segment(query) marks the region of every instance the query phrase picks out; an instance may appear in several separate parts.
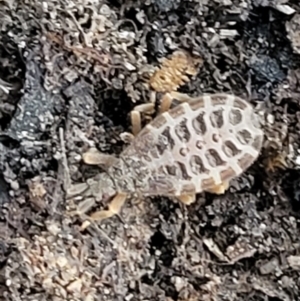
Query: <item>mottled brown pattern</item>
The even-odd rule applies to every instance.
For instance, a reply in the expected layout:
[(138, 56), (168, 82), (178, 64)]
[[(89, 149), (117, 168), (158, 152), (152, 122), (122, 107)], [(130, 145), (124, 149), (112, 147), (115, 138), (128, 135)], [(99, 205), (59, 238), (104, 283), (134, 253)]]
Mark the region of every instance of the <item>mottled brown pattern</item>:
[(242, 129), (244, 130), (238, 131), (236, 136), (238, 141), (244, 145), (246, 145), (251, 141), (252, 135), (247, 129)]
[(202, 187), (204, 191), (209, 189), (215, 186), (215, 182), (213, 178), (211, 177), (212, 178), (204, 179), (203, 179), (201, 183), (201, 187)]
[(191, 101), (190, 102), (189, 104), (191, 109), (194, 111), (195, 111), (201, 108), (204, 108), (204, 101), (202, 97), (198, 97), (200, 98), (196, 98)]
[(252, 155), (245, 153), (247, 154), (242, 155), (244, 156), (238, 160), (238, 163), (242, 169), (246, 169), (249, 165), (249, 162), (253, 161), (253, 159), (254, 159)]
[(191, 138), (191, 134), (189, 128), (188, 130), (187, 122), (187, 118), (183, 118), (178, 125), (176, 125), (174, 129), (177, 136), (183, 143), (188, 142)]
[(229, 120), (231, 124), (236, 125), (240, 123), (241, 121), (242, 123), (242, 113), (240, 109), (232, 109), (229, 114)]
[(166, 118), (162, 115), (159, 116), (153, 120), (152, 124), (151, 125), (156, 128), (160, 128), (161, 127), (165, 124), (167, 123), (167, 122)]
[(183, 107), (182, 106), (178, 106), (176, 107), (167, 113), (171, 116), (171, 117), (175, 119), (180, 116), (185, 114), (185, 111)]
[(203, 161), (200, 157), (196, 155), (192, 155), (190, 160), (189, 163), (191, 167), (191, 171), (196, 175), (204, 174), (205, 172), (206, 174), (210, 171), (204, 166)]
[(226, 169), (221, 171), (220, 173), (222, 182), (225, 182), (227, 179), (235, 177), (237, 175), (233, 168), (229, 167)]
[(191, 195), (195, 194), (196, 190), (195, 192), (195, 186), (193, 184), (189, 183), (188, 184), (184, 184), (182, 188), (183, 193), (184, 192), (183, 194), (191, 194)]
[(204, 117), (205, 112), (201, 112), (197, 117), (192, 120), (192, 124), (194, 129), (197, 134), (204, 135), (206, 133), (207, 129), (207, 125), (205, 124)]
[(237, 148), (237, 147), (233, 142), (228, 140), (229, 141), (225, 141), (222, 147), (223, 152), (230, 158), (235, 156), (241, 153), (241, 150)]
[[(125, 181), (128, 190), (137, 191), (144, 195), (170, 195), (171, 191), (176, 196), (190, 192), (212, 191), (216, 187), (228, 182), (233, 178), (238, 176), (252, 164), (259, 154), (263, 138), (263, 131), (257, 128), (253, 107), (244, 100), (231, 95), (218, 94), (216, 95), (199, 97), (183, 103), (157, 117), (142, 130), (124, 152), (120, 155), (125, 163), (127, 174), (113, 176), (118, 184), (118, 177), (124, 187), (124, 179), (130, 179)], [(131, 161), (128, 156), (133, 156), (140, 160), (140, 165)]]
[(217, 128), (221, 128), (224, 124), (224, 111), (221, 107), (221, 109), (215, 110), (209, 116), (212, 127)]
[(247, 104), (239, 98), (236, 97), (234, 101), (234, 106), (242, 110), (244, 110), (247, 106)]
[(218, 94), (216, 95), (212, 95), (210, 96), (211, 100), (211, 102), (212, 106), (219, 105), (225, 105), (227, 101), (227, 96), (225, 95)]

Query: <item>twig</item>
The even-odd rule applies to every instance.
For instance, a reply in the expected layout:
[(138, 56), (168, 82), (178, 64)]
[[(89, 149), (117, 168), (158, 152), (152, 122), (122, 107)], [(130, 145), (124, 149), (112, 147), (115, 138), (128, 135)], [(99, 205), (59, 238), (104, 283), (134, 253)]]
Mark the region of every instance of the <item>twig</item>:
[(62, 162), (64, 178), (63, 180), (64, 190), (66, 191), (70, 188), (71, 184), (70, 174), (68, 165), (67, 161), (65, 143), (64, 136), (64, 132), (63, 128), (59, 128), (59, 133), (61, 146), (61, 150), (62, 154), (61, 153), (62, 158)]

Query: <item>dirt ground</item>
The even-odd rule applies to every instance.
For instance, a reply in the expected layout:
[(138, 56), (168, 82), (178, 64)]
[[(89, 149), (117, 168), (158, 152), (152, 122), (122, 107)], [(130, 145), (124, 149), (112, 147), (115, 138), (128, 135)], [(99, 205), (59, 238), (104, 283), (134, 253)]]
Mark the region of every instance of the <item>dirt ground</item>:
[[(300, 5), (297, 0), (127, 0), (53, 0), (49, 1), (29, 0), (20, 1), (2, 0), (0, 4), (0, 242), (0, 300), (120, 300), (131, 301), (152, 300), (181, 301), (212, 300), (283, 301), (300, 300)], [(77, 199), (66, 200), (65, 192), (71, 183), (84, 183), (102, 170), (97, 167), (83, 164), (81, 155), (94, 145), (103, 153), (118, 155), (125, 147), (124, 133), (131, 131), (130, 112), (136, 105), (149, 102), (150, 94), (149, 78), (177, 49), (203, 60), (196, 73), (178, 87), (178, 91), (194, 96), (209, 93), (226, 92), (245, 98), (255, 105), (260, 105), (274, 117), (273, 129), (281, 139), (274, 149), (264, 149), (256, 162), (240, 177), (234, 180), (224, 195), (199, 194), (195, 203), (186, 207), (174, 200), (160, 197), (137, 200), (130, 197), (119, 215), (81, 231), (83, 217), (73, 214), (79, 203)], [(104, 205), (99, 202), (89, 213)], [(281, 129), (287, 126), (287, 135)]]

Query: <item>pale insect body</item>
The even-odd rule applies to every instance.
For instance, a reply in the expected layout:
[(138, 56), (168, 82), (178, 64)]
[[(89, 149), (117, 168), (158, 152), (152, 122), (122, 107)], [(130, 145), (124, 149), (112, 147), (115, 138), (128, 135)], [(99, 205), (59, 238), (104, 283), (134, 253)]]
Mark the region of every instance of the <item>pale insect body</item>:
[(222, 94), (217, 94), (195, 98), (190, 98), (188, 102), (184, 102), (157, 117), (142, 129), (129, 146), (120, 154), (119, 158), (115, 158), (100, 179), (98, 185), (99, 193), (107, 196), (113, 193), (118, 194), (109, 206), (109, 210), (100, 211), (91, 216), (95, 219), (103, 219), (118, 213), (128, 194), (136, 193), (142, 196), (151, 196), (158, 195), (163, 196), (176, 197), (184, 203), (189, 204), (193, 202), (196, 194), (204, 191), (216, 193), (224, 193), (229, 184), (230, 180), (238, 176), (251, 166), (259, 155), (262, 145), (264, 136), (258, 118), (251, 104), (237, 96)]
[[(260, 127), (251, 105), (240, 98), (228, 95), (216, 95), (196, 98), (189, 103), (185, 102), (159, 116), (146, 126), (120, 156), (126, 171), (124, 175), (132, 185), (127, 192), (138, 192), (145, 196), (155, 195), (178, 196), (185, 194), (199, 193), (203, 191), (209, 191), (215, 187), (238, 176), (252, 164), (259, 154), (263, 139), (263, 132)], [(108, 170), (115, 179), (116, 186), (118, 187), (118, 178), (114, 174), (115, 166)]]

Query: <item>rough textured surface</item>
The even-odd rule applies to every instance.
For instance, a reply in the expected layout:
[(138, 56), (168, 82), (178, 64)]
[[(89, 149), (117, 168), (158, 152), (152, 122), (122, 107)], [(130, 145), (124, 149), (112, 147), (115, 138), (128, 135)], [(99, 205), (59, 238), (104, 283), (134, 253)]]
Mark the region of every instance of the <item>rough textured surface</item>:
[[(11, 1), (5, 0), (0, 3), (0, 262), (0, 300), (11, 300), (137, 300), (187, 301), (196, 300), (271, 300), (299, 300), (300, 290), (299, 274), (300, 176), (300, 64), (298, 44), (300, 7), (298, 1), (256, 0), (231, 1), (225, 0), (203, 1), (194, 0), (100, 1), (87, 0)], [(194, 96), (213, 93), (233, 94), (262, 107), (272, 115), (269, 121), (274, 123), (274, 133), (283, 133), (280, 122), (286, 125), (287, 133), (280, 136), (282, 149), (263, 150), (257, 161), (240, 177), (233, 180), (225, 195), (199, 194), (195, 203), (187, 207), (167, 198), (152, 198), (130, 199), (120, 215), (80, 232), (81, 221), (74, 212), (78, 200), (66, 201), (65, 190), (71, 183), (84, 183), (100, 172), (101, 168), (83, 165), (81, 156), (88, 148), (96, 146), (101, 152), (119, 155), (126, 146), (123, 133), (130, 131), (129, 113), (137, 104), (148, 104), (152, 90), (150, 80), (165, 59), (178, 50), (185, 50), (203, 62), (187, 81), (184, 77), (177, 85), (178, 91)], [(19, 135), (22, 125), (35, 138), (32, 142)], [(96, 200), (93, 210), (104, 205)], [(31, 111), (36, 108), (40, 123)], [(6, 134), (12, 128), (17, 136)], [(27, 120), (20, 119), (20, 110)], [(41, 108), (37, 98), (45, 105)]]

